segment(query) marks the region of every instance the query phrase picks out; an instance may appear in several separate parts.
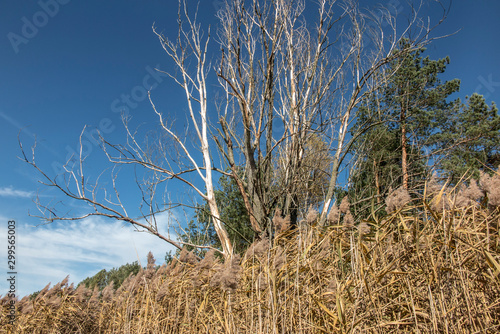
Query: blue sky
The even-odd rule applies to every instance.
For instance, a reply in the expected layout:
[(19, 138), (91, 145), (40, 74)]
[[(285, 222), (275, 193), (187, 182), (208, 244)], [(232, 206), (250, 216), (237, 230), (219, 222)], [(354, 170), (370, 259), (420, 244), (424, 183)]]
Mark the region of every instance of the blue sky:
[[(84, 125), (103, 130), (107, 138), (116, 143), (124, 143), (125, 136), (117, 110), (128, 107), (134, 127), (142, 123), (145, 129), (154, 129), (156, 117), (144, 95), (145, 89), (153, 88), (151, 93), (157, 107), (172, 119), (184, 119), (185, 108), (180, 91), (166, 76), (155, 74), (154, 69), (171, 70), (172, 65), (151, 29), (153, 23), (168, 36), (175, 37), (177, 30), (177, 0), (109, 0), (103, 1), (53, 0), (31, 1), (5, 0), (0, 4), (0, 157), (0, 259), (5, 259), (7, 220), (14, 219), (18, 224), (18, 292), (22, 295), (41, 289), (49, 282), (56, 283), (70, 273), (70, 280), (77, 282), (103, 268), (109, 269), (138, 259), (144, 262), (148, 251), (152, 250), (160, 263), (170, 246), (144, 233), (134, 233), (131, 228), (120, 223), (98, 219), (89, 219), (79, 223), (45, 225), (36, 227), (40, 220), (28, 216), (28, 212), (37, 213), (31, 198), (38, 192), (43, 199), (51, 200), (55, 194), (36, 183), (39, 177), (32, 168), (18, 159), (20, 152), (17, 141), (19, 130), (25, 147), (30, 147), (36, 135), (38, 163), (49, 172), (54, 172), (52, 166), (64, 162), (67, 156), (77, 148), (78, 137)], [(500, 69), (499, 62), (500, 2), (496, 0), (453, 1), (448, 19), (435, 31), (435, 35), (445, 35), (462, 30), (447, 38), (438, 40), (428, 47), (427, 54), (433, 59), (450, 56), (451, 62), (442, 79), (461, 78), (461, 92), (454, 97), (464, 97), (476, 92), (484, 95), (488, 102), (500, 100)], [(199, 12), (203, 24), (216, 25), (215, 14), (221, 0), (202, 0)], [(104, 157), (96, 145), (90, 145), (88, 174), (95, 176), (106, 166)], [(0, 296), (5, 293), (7, 286), (4, 279), (0, 279)], [(78, 204), (67, 201), (68, 210), (78, 211)], [(406, 1), (399, 1), (403, 13), (408, 10)], [(165, 229), (170, 217), (161, 217)], [(376, 1), (364, 1), (365, 6), (373, 6)], [(176, 197), (178, 189), (167, 189)], [(183, 220), (182, 212), (176, 212), (178, 219)], [(134, 205), (136, 198), (131, 196), (128, 200)], [(6, 275), (6, 269), (1, 269), (0, 275)], [(5, 268), (6, 260), (2, 260), (1, 268)], [(209, 87), (211, 94), (217, 87)]]

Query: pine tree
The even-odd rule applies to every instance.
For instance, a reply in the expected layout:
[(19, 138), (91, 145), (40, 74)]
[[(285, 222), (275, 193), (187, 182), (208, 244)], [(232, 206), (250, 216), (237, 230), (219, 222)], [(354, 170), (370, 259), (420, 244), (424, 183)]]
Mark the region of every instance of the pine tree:
[[(442, 83), (438, 76), (444, 72), (449, 61), (448, 57), (437, 60), (422, 57), (423, 47), (391, 63), (387, 70), (393, 73), (386, 85), (380, 90), (373, 93), (360, 109), (360, 115), (351, 133), (355, 133), (364, 128), (367, 129), (354, 148), (356, 163), (351, 175), (351, 195), (359, 199), (373, 197), (380, 203), (381, 197), (390, 190), (401, 186), (405, 189), (415, 189), (425, 177), (427, 161), (424, 152), (435, 146), (438, 126), (455, 108), (457, 101), (447, 102), (448, 96), (459, 90), (460, 81), (456, 79)], [(403, 39), (397, 52), (404, 52), (410, 45)]]
[(488, 172), (497, 168), (500, 163), (500, 117), (498, 114), (498, 110), (494, 102), (489, 107), (483, 96), (475, 93), (470, 98), (466, 98), (466, 104), (461, 104), (457, 107), (458, 111), (454, 113), (454, 117), (449, 117), (443, 121), (443, 125), (439, 136), (436, 136), (436, 145), (439, 153), (437, 166), (443, 177), (447, 178), (451, 184), (455, 184), (467, 173), (478, 179), (480, 170)]
[[(385, 90), (383, 102), (384, 113), (389, 117), (388, 127), (398, 131), (400, 135), (402, 184), (404, 189), (409, 189), (411, 161), (408, 156), (409, 144), (422, 149), (432, 141), (434, 130), (446, 115), (453, 110), (453, 105), (456, 101), (450, 103), (446, 100), (449, 95), (459, 90), (460, 81), (456, 79), (442, 83), (438, 75), (444, 72), (449, 61), (449, 56), (439, 60), (431, 60), (427, 57), (422, 59), (421, 55), (426, 49), (421, 48), (403, 59), (392, 64), (391, 69), (395, 72)], [(410, 47), (405, 40), (400, 45), (401, 50)]]

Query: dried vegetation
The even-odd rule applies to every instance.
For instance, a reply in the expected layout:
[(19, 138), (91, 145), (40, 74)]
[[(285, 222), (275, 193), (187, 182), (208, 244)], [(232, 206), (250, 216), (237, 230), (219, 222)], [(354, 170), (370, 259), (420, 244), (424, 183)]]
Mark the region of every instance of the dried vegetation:
[(3, 310), (0, 316), (0, 331), (20, 333), (343, 333), (381, 333), (404, 332), (443, 333), (497, 333), (500, 329), (500, 249), (498, 232), (500, 220), (498, 175), (491, 177), (483, 175), (478, 185), (474, 182), (451, 189), (436, 186), (431, 182), (421, 198), (412, 200), (399, 190), (389, 199), (392, 211), (387, 217), (355, 221), (347, 208), (347, 198), (329, 217), (329, 226), (316, 225), (317, 213), (312, 211), (295, 231), (284, 228), (287, 224), (280, 221), (280, 231), (272, 241), (266, 239), (255, 242), (242, 257), (235, 257), (229, 262), (221, 264), (211, 251), (200, 261), (186, 250), (168, 265), (155, 269), (152, 255), (147, 268), (130, 277), (116, 290), (111, 286), (102, 291), (70, 286), (66, 279), (51, 288), (47, 286), (32, 300), (26, 297), (17, 302), (19, 315), (14, 329), (7, 322), (8, 298), (0, 299)]

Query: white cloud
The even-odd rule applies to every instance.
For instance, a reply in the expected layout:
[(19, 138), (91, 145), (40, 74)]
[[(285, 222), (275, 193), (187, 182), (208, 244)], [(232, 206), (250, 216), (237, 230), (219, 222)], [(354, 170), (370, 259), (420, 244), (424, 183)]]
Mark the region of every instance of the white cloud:
[[(17, 296), (23, 296), (41, 289), (50, 282), (54, 285), (70, 274), (70, 282), (78, 283), (83, 279), (93, 275), (102, 269), (109, 269), (138, 260), (145, 266), (148, 251), (152, 251), (159, 264), (163, 263), (165, 253), (174, 248), (157, 237), (144, 233), (135, 232), (131, 226), (117, 221), (106, 220), (101, 217), (92, 217), (82, 221), (53, 223), (36, 227), (18, 224), (16, 229), (17, 267)], [(7, 283), (6, 279), (0, 279), (0, 295), (4, 295), (7, 291)], [(7, 235), (7, 224), (1, 223), (0, 228), (0, 238), (5, 239)], [(159, 226), (166, 226), (167, 217), (165, 215), (160, 218)], [(6, 249), (0, 252), (0, 258), (6, 258)], [(5, 268), (2, 272), (7, 273), (5, 260), (1, 266)], [(175, 234), (170, 236), (175, 239)]]
[(34, 193), (29, 191), (17, 190), (15, 189), (11, 186), (7, 187), (0, 187), (0, 196), (11, 197), (15, 197), (30, 198), (34, 196)]

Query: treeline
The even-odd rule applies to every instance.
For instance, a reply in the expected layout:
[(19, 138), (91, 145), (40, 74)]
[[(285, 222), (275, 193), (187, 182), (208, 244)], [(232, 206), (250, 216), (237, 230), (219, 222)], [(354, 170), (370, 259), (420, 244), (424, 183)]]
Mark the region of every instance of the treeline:
[[(103, 269), (94, 275), (86, 278), (77, 284), (76, 288), (83, 286), (88, 289), (92, 290), (96, 289), (101, 292), (105, 287), (109, 287), (115, 290), (119, 288), (128, 277), (136, 275), (141, 269), (141, 267), (136, 260), (135, 262), (124, 264), (119, 267), (115, 267), (109, 270)], [(32, 300), (38, 296), (42, 290), (33, 293), (29, 295), (29, 299)], [(148, 255), (148, 262), (152, 257), (151, 251)], [(69, 276), (65, 279), (68, 280)]]
[[(127, 278), (131, 275), (136, 275), (141, 269), (141, 267), (136, 260), (130, 264), (128, 263), (116, 268), (112, 268), (111, 270), (107, 271), (103, 269), (93, 276), (85, 278), (76, 286), (83, 285), (87, 288), (93, 290), (96, 286), (99, 290), (103, 290), (106, 286), (111, 285), (115, 289), (119, 288), (125, 280)], [(152, 256), (151, 253), (147, 257)]]

